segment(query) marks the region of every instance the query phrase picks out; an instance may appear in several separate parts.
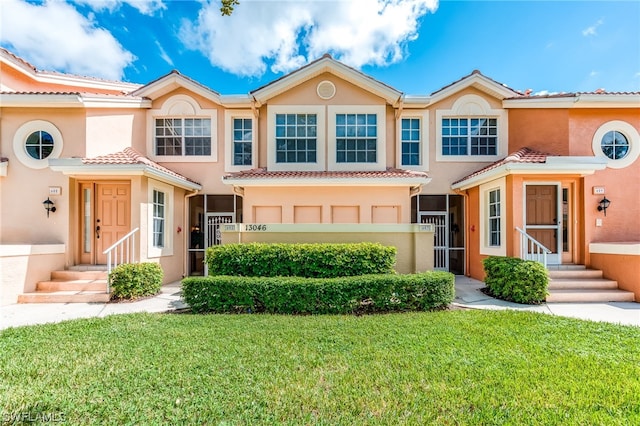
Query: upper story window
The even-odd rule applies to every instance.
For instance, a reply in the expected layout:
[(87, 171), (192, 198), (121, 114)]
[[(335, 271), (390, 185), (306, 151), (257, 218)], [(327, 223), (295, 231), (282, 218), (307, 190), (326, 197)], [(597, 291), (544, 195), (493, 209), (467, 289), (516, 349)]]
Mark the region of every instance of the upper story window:
[(377, 114), (336, 114), (336, 163), (377, 163)]
[(628, 166), (635, 162), (640, 155), (640, 134), (637, 128), (625, 121), (619, 120), (614, 120), (602, 124), (596, 131), (592, 140), (592, 149), (595, 156), (600, 158), (606, 162), (608, 168), (623, 168)]
[(401, 136), (400, 140), (401, 146), (401, 166), (419, 166), (421, 163), (420, 153), (421, 149), (421, 120), (418, 118), (403, 118), (401, 121)]
[(53, 151), (55, 143), (52, 135), (45, 131), (38, 130), (27, 137), (25, 149), (28, 155), (37, 160), (41, 160), (49, 157)]
[(202, 118), (163, 118), (155, 120), (155, 155), (164, 156), (206, 156), (211, 155), (211, 120)]
[(317, 163), (317, 114), (302, 114), (276, 114), (275, 119), (276, 151), (276, 163)]
[(166, 100), (159, 109), (148, 110), (147, 153), (151, 160), (158, 161), (183, 162), (204, 162), (217, 161), (217, 109), (203, 109), (195, 99), (187, 95), (175, 95)]
[(498, 143), (497, 130), (497, 119), (493, 118), (442, 118), (442, 155), (464, 155), (479, 156), (496, 155)]
[(59, 158), (62, 152), (63, 146), (63, 139), (60, 130), (53, 124), (47, 121), (41, 120), (35, 120), (24, 123), (17, 129), (13, 139), (13, 145), (14, 153), (19, 161), (26, 166), (33, 169), (42, 169), (48, 167), (48, 160), (54, 158)]
[(253, 120), (249, 118), (233, 118), (233, 166), (252, 166), (253, 124)]
[(436, 110), (436, 161), (458, 161), (462, 162), (477, 161), (494, 161), (508, 154), (508, 112), (498, 107), (492, 108), (488, 100), (478, 95), (463, 95), (455, 102), (450, 110)]
[(603, 152), (609, 159), (616, 160), (623, 159), (628, 155), (630, 146), (628, 141), (624, 134), (618, 131), (608, 131), (603, 137), (601, 141), (601, 148)]

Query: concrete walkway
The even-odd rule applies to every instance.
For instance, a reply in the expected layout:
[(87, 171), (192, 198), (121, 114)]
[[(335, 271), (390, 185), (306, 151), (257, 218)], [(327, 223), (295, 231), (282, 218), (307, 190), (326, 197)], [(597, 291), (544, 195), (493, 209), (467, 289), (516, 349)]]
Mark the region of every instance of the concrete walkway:
[[(104, 317), (108, 315), (141, 312), (170, 312), (186, 308), (180, 297), (180, 281), (162, 287), (160, 295), (135, 302), (110, 303), (16, 304), (0, 307), (0, 330), (12, 327), (57, 322), (79, 318)], [(524, 310), (595, 321), (601, 321), (619, 324), (640, 326), (640, 303), (584, 303), (580, 304), (570, 303), (554, 303), (538, 305), (523, 305), (494, 299), (479, 291), (484, 287), (484, 283), (464, 276), (456, 276), (456, 292), (455, 305), (468, 308), (497, 310), (504, 309)]]

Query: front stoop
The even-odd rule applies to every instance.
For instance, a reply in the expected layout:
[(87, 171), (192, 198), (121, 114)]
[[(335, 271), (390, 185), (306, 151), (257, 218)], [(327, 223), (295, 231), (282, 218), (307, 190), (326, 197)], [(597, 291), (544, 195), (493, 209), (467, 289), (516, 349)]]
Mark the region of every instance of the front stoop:
[(110, 296), (107, 292), (107, 271), (78, 270), (65, 270), (51, 272), (51, 280), (36, 283), (36, 292), (22, 294), (18, 296), (18, 303), (104, 303), (110, 301)]
[(601, 303), (612, 302), (634, 302), (634, 293), (619, 289), (616, 281), (603, 278), (602, 271), (598, 270), (588, 269), (583, 265), (561, 265), (556, 267), (552, 266), (549, 267), (549, 277), (550, 279), (548, 288), (549, 294), (546, 299), (547, 303), (562, 302), (572, 303), (589, 302), (597, 302)]

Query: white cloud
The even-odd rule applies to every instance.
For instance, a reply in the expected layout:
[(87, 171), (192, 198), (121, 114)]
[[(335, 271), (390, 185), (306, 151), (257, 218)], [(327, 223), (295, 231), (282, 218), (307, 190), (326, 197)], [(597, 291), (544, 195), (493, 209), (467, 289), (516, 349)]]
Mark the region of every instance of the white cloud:
[(240, 6), (236, 7), (231, 17), (221, 17), (218, 2), (204, 4), (195, 23), (184, 21), (179, 36), (188, 48), (200, 51), (207, 56), (212, 64), (234, 74), (245, 76), (258, 76), (264, 74), (269, 63), (272, 71), (277, 73), (290, 71), (326, 53), (331, 53), (335, 58), (355, 67), (371, 64), (386, 65), (403, 60), (406, 54), (406, 44), (418, 37), (419, 21), (426, 13), (436, 11), (439, 0), (333, 0), (261, 1), (242, 0)]
[(155, 43), (160, 52), (160, 56), (165, 62), (171, 66), (174, 66), (174, 63), (170, 56), (167, 53), (163, 47), (157, 39)]
[(41, 69), (54, 70), (80, 75), (86, 75), (119, 81), (123, 76), (123, 70), (135, 60), (134, 55), (123, 48), (110, 32), (102, 28), (98, 28), (92, 21), (81, 15), (70, 5), (57, 1), (47, 1), (41, 5), (29, 4), (19, 0), (1, 0), (3, 12), (0, 16), (0, 25), (2, 29), (2, 45), (10, 45), (15, 53)]
[(582, 35), (586, 37), (589, 36), (593, 36), (597, 35), (597, 29), (604, 23), (603, 19), (599, 19), (596, 23), (588, 27), (582, 31)]
[(77, 4), (85, 5), (90, 7), (96, 11), (100, 11), (107, 10), (112, 12), (120, 8), (123, 4), (127, 4), (136, 9), (141, 13), (147, 15), (152, 15), (157, 11), (166, 9), (166, 6), (162, 0), (70, 0)]

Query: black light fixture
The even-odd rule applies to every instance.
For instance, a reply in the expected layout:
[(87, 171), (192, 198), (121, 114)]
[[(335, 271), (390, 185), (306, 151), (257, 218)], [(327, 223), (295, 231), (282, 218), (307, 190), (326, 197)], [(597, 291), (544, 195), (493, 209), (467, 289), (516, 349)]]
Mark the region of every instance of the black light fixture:
[(43, 200), (43, 205), (45, 209), (47, 212), (47, 218), (49, 217), (49, 213), (51, 212), (55, 212), (56, 210), (56, 208), (53, 201), (51, 201), (49, 197), (44, 201)]
[(604, 198), (599, 202), (599, 204), (597, 208), (598, 211), (603, 211), (605, 216), (606, 216), (606, 211), (608, 207), (609, 207), (611, 202), (606, 197), (602, 197)]

